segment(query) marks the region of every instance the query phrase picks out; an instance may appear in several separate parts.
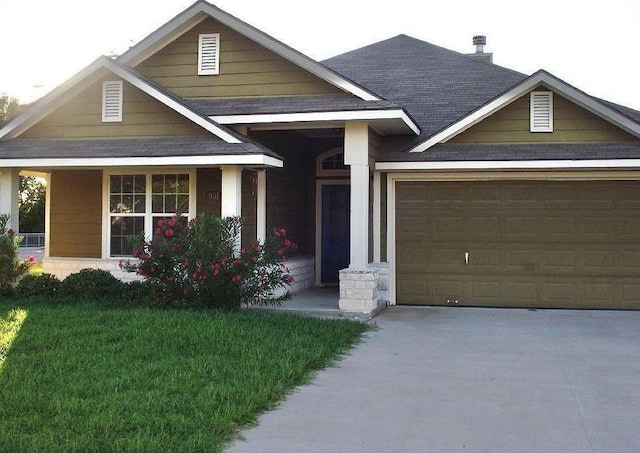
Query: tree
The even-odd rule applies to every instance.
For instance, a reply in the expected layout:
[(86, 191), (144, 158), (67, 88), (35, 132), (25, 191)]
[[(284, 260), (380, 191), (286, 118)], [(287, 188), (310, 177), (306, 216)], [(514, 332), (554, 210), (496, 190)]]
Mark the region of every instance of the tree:
[(19, 231), (23, 233), (32, 232), (44, 232), (45, 222), (46, 184), (45, 180), (41, 178), (30, 176), (21, 176), (19, 186), (20, 193), (19, 204)]
[(16, 98), (10, 96), (6, 94), (0, 94), (0, 128), (4, 125), (21, 111), (21, 106)]

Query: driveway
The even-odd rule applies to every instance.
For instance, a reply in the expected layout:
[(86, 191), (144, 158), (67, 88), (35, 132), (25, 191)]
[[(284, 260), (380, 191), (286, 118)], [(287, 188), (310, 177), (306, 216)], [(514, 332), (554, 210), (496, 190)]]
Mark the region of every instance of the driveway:
[(319, 373), (310, 385), (299, 388), (278, 409), (262, 415), (258, 426), (243, 433), (244, 438), (231, 445), (229, 452), (598, 452), (640, 452), (640, 312), (494, 309), (431, 307), (391, 307), (373, 320), (380, 328), (368, 334), (363, 342), (334, 367)]

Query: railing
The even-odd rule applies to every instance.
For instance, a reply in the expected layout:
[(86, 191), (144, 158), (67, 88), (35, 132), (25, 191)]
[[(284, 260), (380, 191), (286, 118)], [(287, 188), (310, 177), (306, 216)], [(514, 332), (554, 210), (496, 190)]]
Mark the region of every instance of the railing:
[(18, 233), (18, 235), (24, 237), (20, 247), (44, 247), (45, 239), (45, 233)]

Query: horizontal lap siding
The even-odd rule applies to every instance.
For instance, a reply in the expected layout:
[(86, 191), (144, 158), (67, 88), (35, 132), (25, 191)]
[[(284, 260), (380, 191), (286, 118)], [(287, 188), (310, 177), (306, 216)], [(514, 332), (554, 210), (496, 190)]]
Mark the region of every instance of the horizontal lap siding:
[(102, 187), (102, 171), (52, 171), (50, 179), (50, 218), (49, 237), (50, 257), (61, 257), (101, 258), (102, 249), (101, 199)]
[[(160, 102), (124, 81), (123, 98), (123, 122), (102, 123), (102, 80), (78, 94), (54, 112), (46, 117), (23, 134), (21, 138), (110, 138), (127, 137), (203, 135), (207, 132)], [(103, 80), (120, 80), (116, 76), (106, 78)]]
[[(640, 183), (636, 182), (500, 182), (398, 183), (397, 202), (397, 282), (399, 303), (446, 303), (447, 299), (456, 300), (465, 305), (557, 307), (570, 308), (640, 308)], [(464, 252), (470, 252), (470, 265), (464, 265)]]
[[(140, 64), (137, 69), (161, 85), (170, 89), (180, 96), (192, 98), (212, 98), (299, 95), (337, 93), (339, 89), (292, 63), (282, 57), (218, 22), (213, 19), (207, 19)], [(220, 33), (220, 73), (215, 75), (198, 76), (197, 71), (198, 51), (198, 35), (208, 33)]]
[(554, 107), (554, 124), (552, 133), (530, 133), (530, 116), (529, 93), (449, 141), (449, 143), (527, 143), (540, 142), (553, 143), (568, 142), (592, 142), (631, 141), (637, 139), (624, 131), (559, 95), (554, 93), (553, 101)]

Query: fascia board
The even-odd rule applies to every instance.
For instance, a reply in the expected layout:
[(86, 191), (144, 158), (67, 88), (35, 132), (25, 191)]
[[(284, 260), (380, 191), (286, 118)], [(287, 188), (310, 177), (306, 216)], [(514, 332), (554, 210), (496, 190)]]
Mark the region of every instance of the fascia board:
[(198, 166), (237, 165), (252, 165), (281, 168), (284, 164), (282, 160), (263, 154), (243, 154), (237, 155), (230, 155), (175, 156), (155, 157), (130, 157), (96, 158), (36, 158), (0, 159), (0, 166), (7, 168), (86, 168), (115, 167), (176, 166)]
[(445, 161), (423, 162), (378, 162), (374, 165), (376, 170), (385, 171), (442, 171), (446, 170), (461, 171), (490, 170), (562, 170), (610, 169), (621, 168), (627, 169), (634, 168), (640, 168), (640, 159), (611, 159), (607, 160), (540, 160), (518, 161)]
[(403, 109), (387, 109), (385, 110), (332, 111), (323, 112), (285, 113), (261, 114), (230, 115), (210, 116), (210, 118), (220, 124), (254, 124), (277, 123), (314, 122), (335, 121), (371, 121), (389, 119), (398, 119), (404, 122), (409, 129), (415, 134), (419, 136), (420, 130), (418, 126), (407, 114)]

